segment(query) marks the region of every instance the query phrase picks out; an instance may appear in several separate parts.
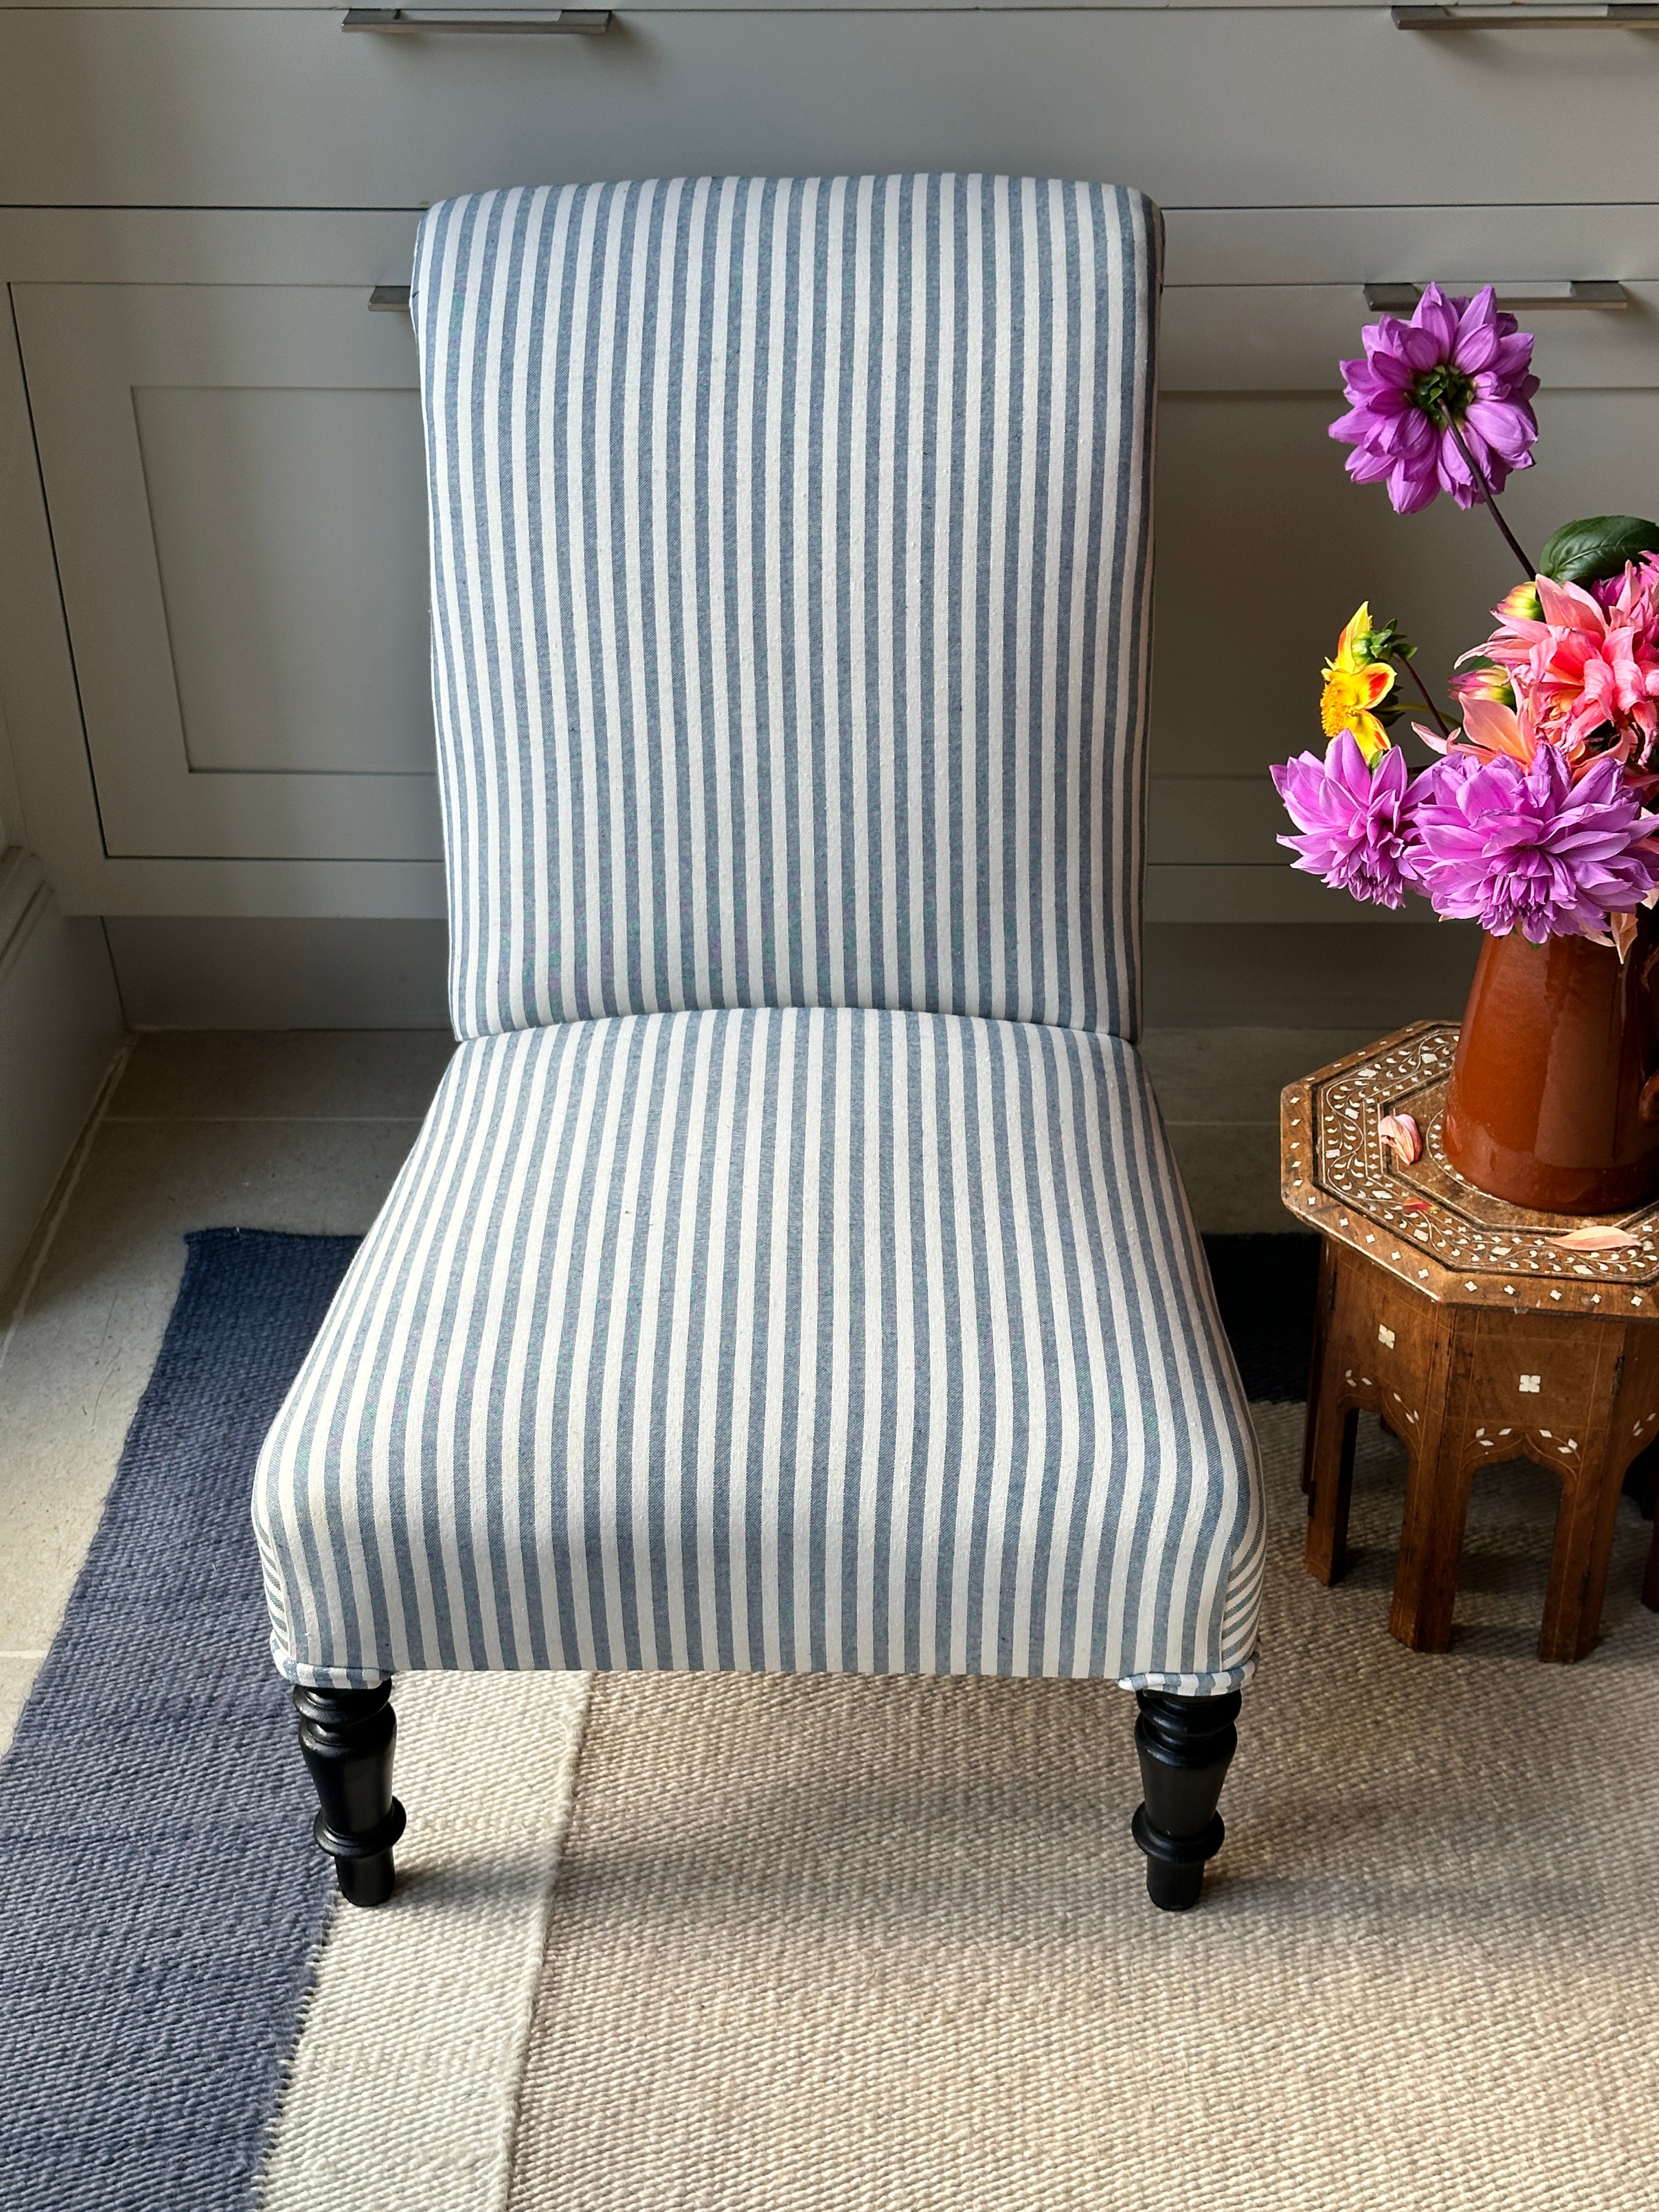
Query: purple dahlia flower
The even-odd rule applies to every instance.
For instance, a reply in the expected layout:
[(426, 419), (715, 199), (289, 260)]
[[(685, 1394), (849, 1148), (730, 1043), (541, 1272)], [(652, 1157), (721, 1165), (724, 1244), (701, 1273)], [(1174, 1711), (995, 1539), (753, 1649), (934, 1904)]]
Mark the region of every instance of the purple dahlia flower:
[(1349, 475), (1360, 483), (1385, 480), (1393, 507), (1402, 514), (1425, 507), (1443, 489), (1465, 510), (1483, 496), (1458, 442), (1458, 433), (1494, 493), (1502, 489), (1510, 471), (1529, 466), (1539, 429), (1529, 403), (1539, 382), (1529, 372), (1534, 340), (1510, 314), (1498, 311), (1491, 285), (1470, 298), (1449, 298), (1434, 283), (1427, 286), (1409, 323), (1387, 316), (1361, 331), (1366, 356), (1341, 363), (1350, 410), (1330, 426), (1330, 436), (1356, 447), (1346, 462)]
[(1616, 757), (1605, 755), (1573, 781), (1569, 763), (1557, 747), (1541, 744), (1529, 764), (1504, 755), (1473, 755), (1454, 750), (1425, 772), (1415, 814), (1414, 878), (1443, 917), (1478, 919), (1487, 933), (1501, 936), (1517, 927), (1534, 944), (1554, 936), (1602, 933), (1610, 913), (1632, 912), (1659, 888), (1659, 817), (1644, 814)]
[(1307, 752), (1271, 769), (1275, 787), (1302, 836), (1279, 837), (1278, 842), (1298, 853), (1295, 868), (1319, 875), (1327, 885), (1348, 890), (1357, 900), (1398, 908), (1411, 873), (1408, 856), (1413, 813), (1425, 778), (1410, 782), (1403, 754), (1392, 746), (1382, 753), (1374, 770), (1368, 767), (1355, 737), (1345, 729), (1333, 739), (1323, 759)]

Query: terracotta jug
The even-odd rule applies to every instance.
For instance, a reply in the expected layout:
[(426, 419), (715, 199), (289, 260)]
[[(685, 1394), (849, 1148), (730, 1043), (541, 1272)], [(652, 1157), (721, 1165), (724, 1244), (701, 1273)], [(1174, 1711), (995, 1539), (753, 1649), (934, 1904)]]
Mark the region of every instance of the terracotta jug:
[(1635, 943), (1623, 963), (1613, 950), (1580, 938), (1555, 938), (1535, 946), (1517, 932), (1484, 941), (1465, 1014), (1443, 1117), (1443, 1145), (1450, 1164), (1479, 1188), (1528, 1210), (1577, 1216), (1617, 1213), (1639, 1206), (1659, 1191), (1659, 1021), (1652, 990), (1659, 963), (1659, 922), (1643, 911)]

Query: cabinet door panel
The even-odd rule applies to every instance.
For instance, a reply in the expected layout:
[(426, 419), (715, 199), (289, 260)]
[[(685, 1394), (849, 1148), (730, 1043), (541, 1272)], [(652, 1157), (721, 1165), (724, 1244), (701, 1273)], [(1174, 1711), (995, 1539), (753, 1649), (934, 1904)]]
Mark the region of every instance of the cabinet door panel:
[(1659, 210), (1638, 200), (1593, 207), (1528, 200), (1516, 204), (1422, 203), (1409, 205), (1166, 206), (1169, 283), (1195, 287), (1358, 286), (1372, 280), (1439, 283), (1458, 291), (1487, 281), (1519, 288), (1571, 277), (1659, 280)]
[(418, 573), (425, 519), (423, 459), (416, 394), (410, 391), (140, 387), (133, 397), (189, 764), (194, 771), (385, 775), (424, 765), (428, 711), (428, 638)]
[[(1325, 390), (1340, 395), (1340, 361), (1360, 352), (1360, 327), (1375, 318), (1364, 304), (1362, 275), (1344, 284), (1168, 285), (1163, 297), (1158, 380), (1163, 392)], [(1626, 280), (1629, 306), (1624, 309), (1547, 308), (1522, 313), (1519, 319), (1535, 336), (1534, 366), (1545, 386), (1554, 389), (1659, 386), (1659, 283)], [(1466, 295), (1482, 277), (1456, 279), (1456, 290)]]
[(1131, 180), (1172, 207), (1384, 205), (1392, 200), (1626, 202), (1659, 198), (1659, 36), (1614, 29), (1427, 37), (1396, 31), (1382, 7), (1258, 7), (1208, 9), (1140, 8), (627, 13), (601, 38), (343, 36), (332, 14), (275, 9), (0, 9), (0, 201), (19, 204), (386, 207), (507, 182), (720, 172), (787, 174), (899, 167), (994, 169)]
[(416, 860), (439, 851), (429, 700), (423, 466), (412, 337), (403, 318), (366, 313), (364, 290), (318, 287), (19, 285), (14, 294), (104, 834), (112, 854)]

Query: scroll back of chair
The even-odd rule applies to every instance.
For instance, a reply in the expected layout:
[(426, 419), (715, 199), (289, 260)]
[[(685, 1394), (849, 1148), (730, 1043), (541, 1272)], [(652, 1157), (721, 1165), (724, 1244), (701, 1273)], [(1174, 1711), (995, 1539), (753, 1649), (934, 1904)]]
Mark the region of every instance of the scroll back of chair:
[(448, 871), (452, 1010), (461, 1036), (594, 1016), (693, 1006), (848, 1005), (1010, 1018), (1135, 1035), (1150, 559), (1149, 477), (1160, 219), (1140, 194), (1096, 185), (968, 174), (789, 179), (700, 179), (489, 191), (440, 204), (422, 222), (412, 288), (429, 460), (435, 705)]

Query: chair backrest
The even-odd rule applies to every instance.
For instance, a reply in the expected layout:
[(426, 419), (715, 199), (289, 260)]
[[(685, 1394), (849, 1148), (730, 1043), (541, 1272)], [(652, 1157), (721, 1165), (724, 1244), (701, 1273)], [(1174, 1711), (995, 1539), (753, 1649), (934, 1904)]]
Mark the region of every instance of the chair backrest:
[(1137, 1026), (1153, 380), (1160, 217), (1142, 195), (1096, 185), (970, 174), (799, 179), (701, 179), (492, 191), (437, 204), (422, 222), (412, 286), (429, 459), (436, 715), (449, 872), (452, 1010), (461, 1036), (596, 1015), (694, 1006), (836, 1004), (1014, 1018), (1133, 1036)]

